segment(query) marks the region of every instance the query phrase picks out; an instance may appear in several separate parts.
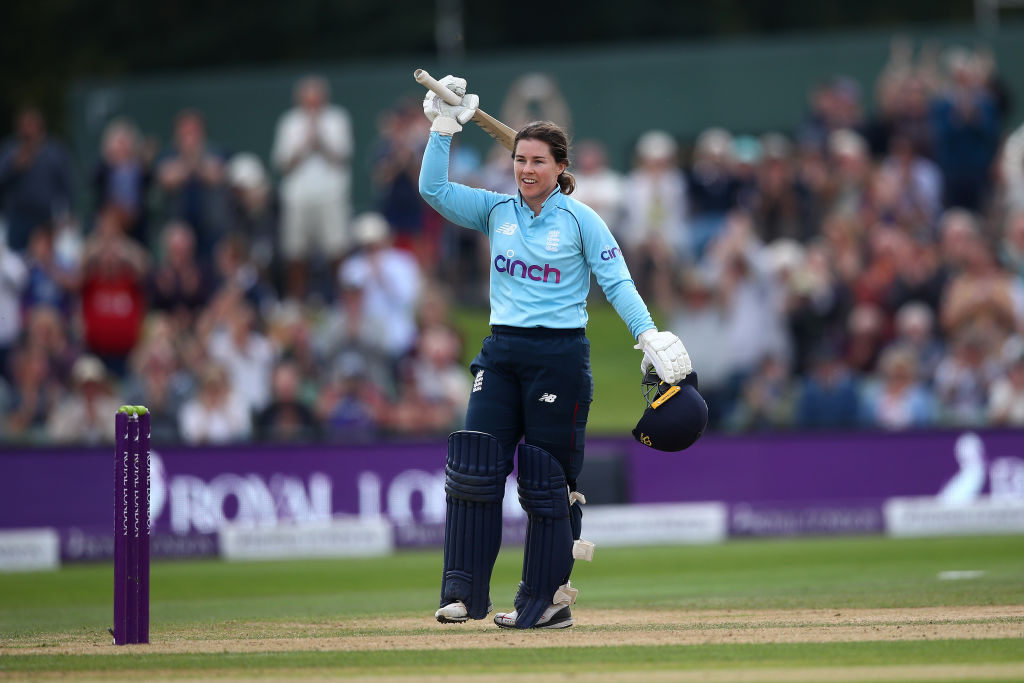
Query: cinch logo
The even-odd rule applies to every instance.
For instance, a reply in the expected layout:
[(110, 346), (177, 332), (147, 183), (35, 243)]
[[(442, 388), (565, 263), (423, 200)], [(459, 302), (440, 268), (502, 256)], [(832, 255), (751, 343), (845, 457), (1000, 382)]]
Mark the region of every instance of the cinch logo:
[(620, 253), (620, 249), (617, 247), (608, 248), (606, 245), (606, 249), (602, 251), (600, 255), (602, 260), (607, 261), (615, 259)]
[(535, 281), (548, 282), (549, 277), (553, 276), (555, 285), (560, 282), (560, 271), (549, 264), (539, 265), (530, 265), (519, 259), (513, 260), (514, 252), (510, 250), (504, 255), (500, 254), (494, 258), (494, 269), (500, 273), (505, 273), (513, 277), (528, 278)]

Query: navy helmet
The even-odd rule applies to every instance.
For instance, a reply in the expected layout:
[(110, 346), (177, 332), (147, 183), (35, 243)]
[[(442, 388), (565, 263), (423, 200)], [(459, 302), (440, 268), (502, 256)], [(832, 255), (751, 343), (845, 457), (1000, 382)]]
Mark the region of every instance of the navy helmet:
[(673, 385), (661, 381), (652, 367), (642, 379), (642, 389), (647, 406), (632, 433), (640, 443), (661, 451), (674, 452), (684, 450), (696, 442), (706, 428), (708, 420), (707, 404), (698, 392), (698, 382), (696, 373), (691, 372), (680, 383)]

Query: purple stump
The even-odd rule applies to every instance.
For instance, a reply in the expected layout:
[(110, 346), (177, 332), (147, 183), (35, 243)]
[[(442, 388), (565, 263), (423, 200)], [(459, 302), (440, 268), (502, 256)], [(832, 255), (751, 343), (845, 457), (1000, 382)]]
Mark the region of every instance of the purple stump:
[(129, 489), (128, 482), (131, 447), (128, 440), (128, 414), (119, 411), (115, 418), (116, 437), (115, 446), (114, 491), (114, 615), (113, 633), (115, 645), (124, 645), (127, 641), (127, 578), (128, 574), (127, 561), (129, 514), (128, 495)]
[(128, 501), (129, 511), (127, 548), (126, 605), (127, 614), (126, 625), (126, 643), (139, 643), (138, 621), (139, 613), (139, 585), (140, 506), (140, 464), (139, 441), (139, 423), (137, 415), (131, 414), (128, 419), (127, 438), (130, 452), (129, 463), (129, 490)]
[(141, 528), (139, 554), (139, 604), (138, 643), (149, 643), (149, 591), (151, 519), (150, 514), (151, 488), (150, 419), (150, 415), (147, 410), (141, 414), (139, 420), (139, 448), (141, 471), (140, 482), (141, 486), (140, 509)]

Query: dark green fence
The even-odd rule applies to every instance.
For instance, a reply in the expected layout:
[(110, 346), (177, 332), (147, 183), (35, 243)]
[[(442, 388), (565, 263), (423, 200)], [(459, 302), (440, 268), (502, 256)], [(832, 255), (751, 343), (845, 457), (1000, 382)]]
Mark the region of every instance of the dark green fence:
[[(738, 132), (791, 131), (806, 107), (808, 90), (814, 83), (836, 74), (845, 74), (861, 82), (868, 105), (872, 105), (874, 82), (887, 57), (893, 30), (670, 44), (617, 46), (592, 50), (509, 52), (467, 56), (457, 71), (469, 79), (471, 90), (480, 94), (483, 108), (498, 116), (508, 85), (528, 72), (540, 72), (554, 77), (572, 110), (574, 139), (596, 137), (607, 143), (614, 165), (626, 169), (632, 142), (646, 129), (659, 126), (687, 140), (709, 125), (721, 125)], [(313, 71), (326, 75), (332, 84), (335, 99), (353, 115), (357, 144), (354, 180), (355, 207), (362, 210), (371, 205), (368, 157), (380, 112), (405, 96), (421, 99), (423, 91), (412, 79), (413, 69), (423, 66), (439, 77), (448, 71), (430, 57), (412, 55), (377, 61), (311, 64), (306, 68), (293, 67), (183, 73), (75, 85), (70, 100), (72, 141), (84, 169), (96, 159), (99, 136), (105, 123), (114, 115), (128, 115), (165, 144), (175, 112), (190, 105), (206, 113), (210, 138), (229, 151), (252, 151), (267, 160), (277, 117), (290, 105), (292, 85), (298, 76)], [(1016, 106), (1008, 126), (1020, 125), (1024, 108), (1024, 24), (1005, 25), (990, 42)], [(929, 39), (943, 46), (975, 46), (978, 37), (971, 26), (903, 30), (918, 45)], [(484, 151), (490, 139), (472, 127), (462, 140)]]

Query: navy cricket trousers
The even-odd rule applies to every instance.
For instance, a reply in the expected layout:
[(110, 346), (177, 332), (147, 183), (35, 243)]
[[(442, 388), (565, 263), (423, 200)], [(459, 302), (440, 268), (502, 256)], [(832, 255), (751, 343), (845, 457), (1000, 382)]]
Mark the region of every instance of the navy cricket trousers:
[(512, 471), (515, 448), (520, 440), (548, 451), (562, 466), (571, 489), (576, 490), (576, 480), (582, 468), (586, 425), (593, 396), (593, 379), (590, 364), (590, 344), (583, 329), (521, 328), (495, 325), (471, 366), (474, 382), (466, 418), (466, 429), (491, 434), (500, 441), (506, 465), (506, 475)]

